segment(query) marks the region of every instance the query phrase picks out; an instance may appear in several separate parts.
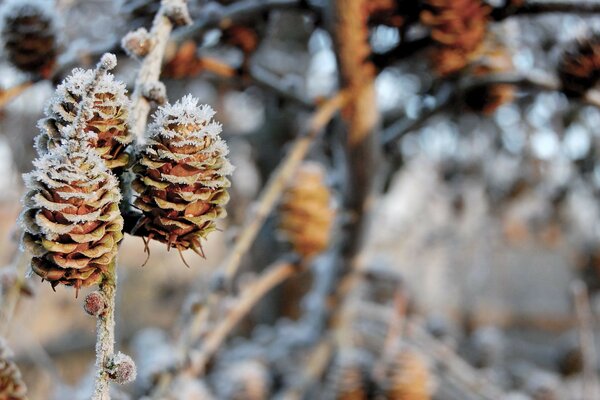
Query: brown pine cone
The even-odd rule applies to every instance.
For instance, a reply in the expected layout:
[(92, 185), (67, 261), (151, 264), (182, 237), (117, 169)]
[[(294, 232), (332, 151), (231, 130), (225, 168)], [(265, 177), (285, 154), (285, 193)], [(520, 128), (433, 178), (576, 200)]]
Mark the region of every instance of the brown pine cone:
[(134, 171), (137, 176), (132, 186), (139, 195), (133, 204), (145, 214), (138, 224), (141, 234), (164, 243), (179, 250), (192, 249), (202, 255), (201, 238), (206, 238), (208, 234), (216, 229), (216, 220), (226, 217), (225, 205), (229, 199), (227, 188), (231, 185), (226, 176), (232, 174), (233, 168), (226, 157), (228, 150), (226, 144), (220, 137), (221, 125), (212, 119), (215, 113), (209, 105), (198, 106), (198, 100), (189, 95), (173, 105), (168, 104), (159, 108), (154, 115), (154, 121), (149, 127), (149, 141), (138, 153)]
[(297, 253), (304, 257), (311, 257), (321, 252), (327, 248), (331, 240), (332, 227), (335, 214), (331, 206), (331, 193), (324, 181), (324, 171), (321, 165), (313, 162), (306, 162), (300, 167), (293, 183), (286, 191), (283, 198), (281, 209), (280, 229), (283, 234), (292, 245)]
[[(87, 111), (83, 131), (89, 134), (89, 143), (105, 162), (108, 168), (112, 170), (126, 166), (129, 160), (129, 156), (125, 151), (126, 147), (132, 140), (127, 123), (129, 103), (124, 84), (114, 80), (113, 74), (103, 74), (97, 84), (93, 96), (91, 109)], [(40, 121), (41, 134), (36, 138), (38, 153), (42, 155), (58, 146), (64, 138), (65, 134), (76, 118), (78, 107), (89, 85), (94, 78), (94, 70), (77, 69), (57, 87), (55, 96), (49, 101), (46, 110), (47, 118)]]
[(562, 86), (563, 92), (569, 97), (573, 98), (582, 97), (586, 92), (597, 84), (600, 80), (600, 34), (595, 34), (590, 37), (578, 42), (572, 44), (570, 49), (565, 52), (558, 67), (558, 73)]
[(382, 388), (385, 394), (385, 398), (391, 400), (427, 400), (431, 398), (430, 393), (430, 376), (428, 368), (425, 361), (421, 355), (414, 350), (404, 349), (396, 354), (386, 368), (386, 378)]
[(122, 238), (123, 220), (119, 210), (120, 193), (117, 179), (107, 168), (96, 152), (79, 139), (63, 140), (62, 146), (53, 149), (34, 162), (34, 170), (25, 176), (25, 181), (29, 190), (24, 197), (24, 209), (21, 216), (21, 221), (25, 231), (23, 242), (32, 253), (32, 268), (34, 272), (51, 283), (53, 288), (59, 284), (74, 286), (76, 289), (100, 283), (117, 253), (118, 245)]
[(421, 12), (420, 18), (422, 23), (431, 28), (431, 37), (438, 45), (433, 53), (433, 64), (438, 74), (443, 77), (454, 74), (467, 66), (476, 54), (485, 37), (490, 9), (480, 0), (425, 0), (425, 10)]
[(58, 51), (57, 37), (53, 13), (46, 3), (34, 0), (24, 0), (24, 1), (8, 3), (4, 8), (2, 36), (6, 53), (10, 62), (20, 70), (46, 78), (50, 76), (55, 63)]
[(26, 400), (27, 398), (26, 394), (27, 390), (24, 382), (23, 382), (21, 374), (17, 366), (12, 359), (12, 355), (4, 340), (0, 338), (0, 400)]

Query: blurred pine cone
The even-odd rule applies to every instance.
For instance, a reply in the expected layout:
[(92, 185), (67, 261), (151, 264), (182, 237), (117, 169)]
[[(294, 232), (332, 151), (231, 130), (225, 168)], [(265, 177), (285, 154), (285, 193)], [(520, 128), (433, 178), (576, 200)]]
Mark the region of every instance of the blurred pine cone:
[(2, 38), (4, 42), (4, 47), (9, 61), (20, 70), (45, 78), (50, 77), (58, 52), (57, 37), (53, 14), (47, 4), (35, 0), (12, 1), (3, 8), (3, 19)]
[(331, 240), (331, 234), (334, 217), (334, 212), (331, 206), (331, 193), (324, 181), (324, 170), (321, 165), (313, 162), (306, 162), (300, 167), (293, 183), (286, 191), (283, 198), (281, 209), (280, 229), (299, 255), (306, 257), (314, 256), (327, 248)]
[(23, 382), (21, 374), (16, 364), (12, 360), (12, 355), (4, 340), (0, 338), (0, 400), (26, 400), (27, 398), (26, 394), (27, 390), (24, 382)]
[(110, 172), (97, 154), (85, 143), (76, 139), (64, 140), (62, 145), (53, 149), (34, 162), (34, 170), (24, 176), (28, 191), (24, 198), (24, 209), (21, 216), (21, 221), (25, 231), (23, 241), (33, 255), (32, 268), (34, 272), (51, 283), (53, 288), (59, 284), (74, 286), (77, 289), (99, 283), (116, 255), (122, 237), (123, 221), (119, 209), (120, 193), (116, 177)]
[(397, 353), (396, 355), (387, 366), (385, 382), (381, 385), (384, 393), (384, 398), (390, 400), (427, 400), (431, 398), (429, 391), (430, 383), (430, 375), (426, 363), (420, 354), (413, 350), (406, 349)]
[[(84, 132), (89, 133), (89, 143), (105, 162), (108, 168), (112, 170), (126, 166), (129, 160), (129, 155), (125, 152), (125, 148), (132, 140), (127, 124), (129, 102), (124, 84), (114, 80), (113, 74), (103, 74), (95, 87), (91, 109), (87, 113), (85, 119)], [(94, 78), (95, 70), (87, 70), (77, 69), (57, 87), (55, 96), (49, 102), (46, 109), (47, 118), (40, 122), (41, 133), (36, 139), (37, 151), (42, 155), (60, 145), (65, 133), (75, 120), (79, 104), (82, 100), (90, 83)]]
[(156, 239), (180, 250), (192, 249), (202, 255), (200, 240), (216, 229), (216, 220), (226, 216), (225, 205), (229, 199), (227, 188), (231, 185), (226, 176), (232, 173), (233, 168), (227, 159), (228, 149), (225, 143), (220, 137), (221, 125), (212, 119), (215, 113), (209, 105), (198, 106), (198, 100), (189, 95), (174, 104), (160, 107), (154, 115), (154, 121), (149, 127), (149, 139), (147, 145), (139, 152), (134, 170), (136, 177), (132, 187), (139, 193), (134, 205), (145, 213), (138, 226), (148, 238)]
[(433, 64), (436, 71), (441, 77), (451, 75), (459, 71), (469, 64), (481, 46), (485, 36), (490, 8), (480, 0), (425, 0), (425, 10), (421, 12), (420, 18), (422, 23), (431, 28), (431, 37), (437, 43), (437, 47), (433, 53)]
[(597, 84), (600, 80), (600, 34), (596, 33), (590, 37), (573, 44), (570, 47), (563, 55), (558, 67), (558, 73), (562, 86), (563, 92), (569, 97), (573, 98), (582, 97), (586, 92)]
[(370, 368), (369, 362), (364, 353), (358, 350), (348, 349), (342, 349), (337, 355), (332, 365), (328, 376), (326, 392), (327, 399), (336, 400), (366, 400), (370, 398), (370, 381), (368, 372)]

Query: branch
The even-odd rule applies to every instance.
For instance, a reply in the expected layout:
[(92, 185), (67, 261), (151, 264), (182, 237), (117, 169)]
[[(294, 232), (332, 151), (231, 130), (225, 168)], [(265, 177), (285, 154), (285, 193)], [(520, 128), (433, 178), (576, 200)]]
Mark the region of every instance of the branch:
[(585, 398), (593, 399), (600, 398), (599, 386), (597, 374), (597, 353), (594, 341), (593, 318), (587, 288), (583, 282), (576, 281), (571, 284), (571, 289), (574, 300), (581, 350), (583, 358), (583, 378), (582, 382), (583, 388), (582, 392)]
[(580, 2), (568, 1), (526, 1), (521, 7), (512, 6), (510, 1), (506, 0), (507, 5), (500, 7), (494, 9), (491, 14), (492, 18), (497, 21), (505, 19), (512, 16), (531, 15), (554, 13), (566, 13), (581, 14), (600, 13), (600, 3), (589, 1)]
[(314, 141), (340, 108), (347, 102), (349, 96), (348, 92), (340, 92), (335, 96), (321, 104), (310, 120), (307, 127), (307, 133), (299, 136), (294, 142), (290, 150), (273, 173), (260, 195), (254, 210), (249, 216), (236, 241), (233, 248), (219, 269), (224, 274), (225, 284), (230, 285), (239, 269), (242, 258), (250, 248), (266, 219), (277, 203)]
[(24, 82), (3, 90), (0, 90), (0, 108), (4, 108), (8, 103), (21, 94), (30, 87), (36, 83), (35, 81), (26, 81)]
[(94, 393), (92, 400), (110, 400), (109, 386), (110, 378), (107, 371), (107, 366), (114, 353), (115, 338), (114, 333), (115, 320), (114, 319), (116, 292), (117, 277), (116, 270), (116, 258), (110, 265), (108, 270), (100, 286), (100, 291), (104, 297), (105, 303), (105, 307), (103, 313), (97, 317), (96, 361), (96, 369), (97, 373), (96, 377)]
[(229, 25), (241, 20), (245, 20), (272, 9), (296, 7), (301, 4), (301, 0), (243, 0), (241, 1), (233, 2), (227, 6), (223, 6), (217, 2), (212, 2), (204, 6), (204, 11), (201, 17), (195, 21), (192, 25), (184, 29), (179, 30), (174, 36), (174, 40), (179, 43), (198, 36), (211, 29), (220, 27), (222, 25)]

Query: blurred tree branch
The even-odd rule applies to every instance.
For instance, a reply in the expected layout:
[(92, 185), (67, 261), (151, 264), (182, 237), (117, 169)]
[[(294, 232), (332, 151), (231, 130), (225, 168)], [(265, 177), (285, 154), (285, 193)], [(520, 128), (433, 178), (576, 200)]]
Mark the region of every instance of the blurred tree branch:
[(491, 15), (494, 20), (502, 20), (512, 16), (531, 15), (554, 13), (570, 13), (581, 14), (600, 13), (600, 3), (592, 1), (526, 1), (520, 6), (511, 4), (511, 1), (506, 1), (506, 5), (499, 7), (493, 9)]

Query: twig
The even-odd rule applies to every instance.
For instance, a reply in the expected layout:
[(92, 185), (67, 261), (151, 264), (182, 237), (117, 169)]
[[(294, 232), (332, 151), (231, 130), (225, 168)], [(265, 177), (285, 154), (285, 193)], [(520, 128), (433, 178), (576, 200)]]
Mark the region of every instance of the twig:
[(114, 352), (115, 339), (114, 330), (115, 321), (114, 317), (115, 311), (116, 287), (117, 283), (116, 264), (116, 258), (110, 265), (99, 288), (105, 299), (106, 303), (106, 307), (104, 311), (97, 319), (96, 361), (96, 369), (97, 373), (96, 377), (94, 393), (92, 400), (110, 400), (109, 385), (110, 378), (109, 378), (106, 367)]
[(599, 385), (597, 373), (597, 353), (594, 341), (593, 324), (593, 319), (589, 299), (587, 287), (582, 281), (574, 281), (571, 286), (571, 290), (574, 300), (581, 351), (583, 359), (583, 378), (582, 382), (584, 399), (595, 399), (600, 398)]
[(154, 83), (159, 80), (163, 60), (169, 37), (173, 28), (173, 24), (170, 19), (166, 16), (166, 10), (163, 2), (153, 21), (153, 23), (150, 33), (154, 44), (149, 52), (143, 60), (136, 78), (134, 90), (132, 94), (132, 103), (129, 126), (132, 132), (139, 143), (144, 143), (144, 137), (145, 129), (151, 105), (148, 99), (144, 95), (145, 85)]
[(26, 81), (9, 88), (0, 91), (0, 108), (4, 108), (9, 102), (21, 94), (35, 83), (37, 83), (33, 81)]
[(542, 14), (555, 13), (570, 13), (581, 14), (600, 13), (600, 3), (592, 1), (582, 1), (578, 2), (572, 1), (536, 1), (526, 0), (522, 6), (510, 6), (511, 1), (506, 0), (507, 6), (495, 8), (492, 12), (492, 18), (496, 20), (501, 20), (513, 16), (521, 16)]
[(243, 20), (251, 18), (265, 11), (280, 8), (288, 8), (297, 6), (301, 4), (301, 0), (242, 0), (223, 6), (217, 2), (212, 2), (204, 6), (205, 13), (190, 26), (177, 32), (174, 36), (174, 40), (179, 43), (191, 38), (198, 36), (210, 29), (216, 28), (223, 25), (229, 25), (239, 20)]
[(281, 97), (305, 108), (311, 110), (315, 108), (315, 103), (309, 99), (295, 93), (292, 88), (282, 84), (282, 80), (277, 77), (276, 75), (264, 68), (258, 65), (252, 65), (249, 72), (252, 82), (263, 88), (265, 88), (273, 92)]
[(233, 247), (219, 271), (223, 271), (226, 284), (230, 284), (238, 271), (242, 258), (250, 248), (265, 220), (275, 206), (301, 162), (306, 155), (312, 143), (338, 110), (346, 103), (349, 97), (348, 92), (340, 92), (335, 96), (321, 104), (310, 120), (307, 127), (307, 133), (299, 136), (294, 142), (290, 150), (273, 173), (260, 195), (256, 207), (247, 220)]
[(322, 376), (333, 354), (333, 345), (330, 338), (326, 337), (315, 346), (307, 357), (305, 364), (302, 366), (301, 375), (298, 381), (293, 386), (288, 388), (281, 396), (281, 400), (301, 400), (306, 390), (310, 388), (312, 384)]
[(200, 351), (191, 355), (190, 360), (190, 365), (185, 371), (194, 375), (202, 374), (207, 363), (216, 352), (231, 331), (265, 295), (269, 291), (284, 281), (300, 272), (305, 267), (295, 265), (288, 262), (279, 262), (267, 268), (256, 281), (245, 289), (244, 289), (235, 305), (227, 313), (223, 318), (202, 340)]
[(466, 386), (469, 393), (477, 394), (481, 399), (488, 400), (495, 400), (504, 398), (504, 393), (499, 387), (487, 378), (482, 375), (475, 369), (454, 352), (454, 350), (442, 342), (433, 337), (414, 320), (408, 320), (408, 332), (407, 339), (422, 349), (422, 351), (430, 356), (438, 363), (444, 367), (446, 372), (458, 382)]

